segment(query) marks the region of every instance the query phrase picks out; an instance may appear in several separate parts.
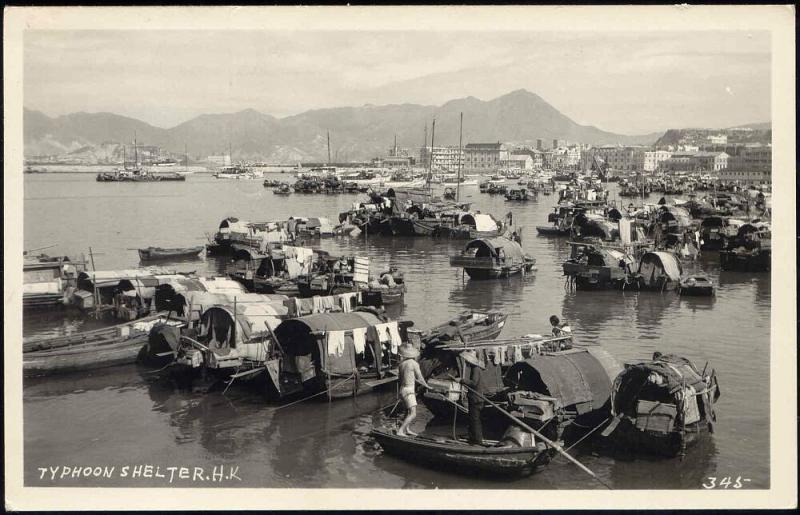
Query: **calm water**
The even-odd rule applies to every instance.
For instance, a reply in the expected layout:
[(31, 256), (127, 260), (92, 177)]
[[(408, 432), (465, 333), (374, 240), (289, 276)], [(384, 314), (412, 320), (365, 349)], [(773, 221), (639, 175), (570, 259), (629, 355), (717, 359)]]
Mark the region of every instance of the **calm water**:
[[(553, 488), (598, 488), (597, 483), (561, 458), (531, 478), (503, 482), (455, 476), (422, 468), (387, 456), (366, 436), (373, 423), (381, 421), (380, 407), (395, 403), (393, 391), (330, 403), (309, 401), (283, 409), (266, 404), (256, 391), (234, 387), (226, 393), (195, 394), (177, 390), (167, 378), (130, 365), (84, 374), (26, 381), (24, 391), (25, 485), (168, 486), (167, 467), (238, 467), (237, 477), (217, 484), (224, 486), (272, 487)], [(706, 272), (719, 287), (716, 299), (679, 298), (675, 293), (566, 292), (560, 266), (569, 252), (565, 240), (537, 237), (534, 226), (544, 224), (555, 199), (550, 195), (522, 205), (479, 193), (477, 187), (467, 187), (465, 196), (478, 209), (501, 217), (512, 210), (516, 224), (523, 227), (523, 247), (537, 259), (538, 272), (532, 277), (490, 282), (463, 281), (460, 270), (448, 267), (448, 255), (459, 250), (463, 242), (371, 237), (366, 241), (340, 238), (321, 241), (324, 250), (371, 255), (374, 266), (395, 265), (405, 272), (409, 290), (401, 314), (423, 329), (466, 309), (502, 309), (511, 315), (502, 336), (547, 332), (551, 313), (568, 320), (579, 341), (601, 344), (620, 361), (646, 359), (656, 350), (685, 355), (702, 368), (706, 361), (717, 370), (721, 385), (716, 434), (691, 449), (685, 460), (618, 459), (582, 453), (578, 459), (615, 488), (698, 488), (707, 476), (749, 478), (748, 487), (769, 487), (769, 325), (771, 293), (769, 275), (720, 272), (718, 257), (711, 252), (691, 267)], [(25, 176), (24, 237), (26, 249), (58, 244), (49, 253), (79, 255), (92, 247), (97, 270), (137, 267), (136, 247), (198, 245), (227, 215), (255, 221), (301, 216), (326, 216), (335, 220), (359, 195), (276, 197), (258, 181), (226, 181), (203, 175), (190, 176), (185, 183), (97, 183), (90, 174), (46, 174)], [(113, 478), (40, 479), (37, 466), (116, 466)], [(37, 316), (24, 319), (25, 335), (91, 327), (77, 317)], [(166, 478), (119, 479), (119, 470), (125, 465), (158, 465)], [(208, 258), (173, 266), (182, 271), (219, 272), (226, 263)], [(201, 487), (210, 484), (177, 477), (173, 484)], [(430, 417), (423, 412), (414, 425), (421, 431)]]

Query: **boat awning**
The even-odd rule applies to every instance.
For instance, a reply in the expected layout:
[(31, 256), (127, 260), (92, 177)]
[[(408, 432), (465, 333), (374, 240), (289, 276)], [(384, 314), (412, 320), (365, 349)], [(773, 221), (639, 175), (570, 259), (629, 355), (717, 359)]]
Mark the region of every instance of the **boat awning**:
[(351, 313), (326, 313), (314, 314), (283, 321), (276, 329), (275, 333), (284, 351), (291, 355), (299, 356), (311, 354), (316, 346), (316, 339), (315, 334), (331, 331), (344, 331), (359, 328), (366, 328), (382, 323), (374, 314), (363, 312), (353, 312)]
[[(234, 314), (233, 307), (223, 306), (213, 306), (204, 311), (201, 317), (200, 330), (200, 336), (209, 341), (210, 347), (216, 351), (229, 347), (235, 347), (249, 341), (253, 338), (260, 335), (269, 335), (270, 331), (278, 326), (281, 321), (274, 313), (271, 305), (246, 304), (237, 306), (235, 317), (236, 323), (234, 327)], [(235, 341), (232, 333), (235, 326)]]
[(547, 394), (558, 399), (564, 407), (587, 403), (591, 403), (593, 409), (598, 409), (610, 399), (612, 379), (601, 363), (585, 349), (576, 349), (576, 351), (539, 356), (514, 364), (506, 374), (506, 382), (514, 384), (520, 389)]
[(657, 251), (655, 252), (649, 252), (643, 255), (640, 264), (640, 268), (639, 272), (643, 274), (644, 265), (656, 261), (660, 264), (666, 275), (670, 280), (679, 281), (681, 276), (681, 266), (676, 256), (668, 252)]

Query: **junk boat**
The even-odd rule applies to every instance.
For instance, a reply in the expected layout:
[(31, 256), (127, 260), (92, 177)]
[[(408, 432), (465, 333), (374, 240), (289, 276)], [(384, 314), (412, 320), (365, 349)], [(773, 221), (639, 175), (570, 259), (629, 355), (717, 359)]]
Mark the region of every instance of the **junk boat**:
[(47, 309), (59, 306), (69, 305), (71, 295), (77, 285), (77, 274), (83, 270), (83, 264), (71, 262), (67, 256), (52, 257), (42, 254), (38, 256), (28, 256), (26, 253), (23, 257), (23, 286), (22, 301), (23, 309)]
[(280, 360), (272, 360), (266, 363), (272, 388), (280, 398), (299, 393), (325, 395), (329, 400), (359, 395), (397, 381), (398, 349), (403, 342), (399, 322), (387, 320), (369, 312), (356, 311), (349, 313), (326, 313), (309, 315), (283, 321), (274, 331), (275, 342), (280, 349)]
[(634, 261), (633, 257), (619, 250), (606, 247), (598, 244), (583, 242), (570, 242), (570, 256), (563, 264), (563, 273), (578, 290), (592, 290), (623, 289), (634, 271)]
[(506, 200), (511, 201), (527, 201), (531, 199), (531, 196), (526, 188), (516, 188), (514, 189), (509, 189), (505, 194)]
[(316, 252), (321, 256), (317, 262), (321, 262), (316, 271), (304, 276), (298, 277), (297, 284), (299, 295), (303, 297), (308, 297), (316, 295), (328, 295), (352, 292), (357, 292), (367, 297), (363, 304), (377, 307), (396, 304), (403, 301), (406, 290), (403, 274), (394, 267), (382, 272), (376, 277), (370, 277), (369, 257), (335, 257), (321, 251)]
[(614, 381), (612, 392), (611, 411), (613, 419), (601, 435), (611, 439), (621, 449), (673, 457), (684, 454), (687, 447), (700, 439), (704, 434), (713, 433), (716, 420), (714, 404), (721, 395), (715, 371), (706, 368), (701, 372), (687, 359), (681, 356), (656, 353), (653, 360), (627, 365)]
[(771, 268), (771, 228), (769, 224), (764, 222), (750, 222), (740, 227), (736, 236), (726, 249), (720, 251), (720, 262), (722, 270), (731, 271), (762, 272), (768, 272)]
[(742, 221), (723, 216), (713, 215), (704, 218), (700, 224), (701, 250), (722, 250), (728, 247), (735, 238), (738, 233), (738, 229), (745, 223)]
[(506, 237), (497, 237), (471, 240), (459, 255), (450, 257), (450, 266), (463, 268), (465, 273), (472, 279), (493, 279), (531, 272), (535, 268), (536, 259), (523, 253), (521, 245), (516, 241)]
[(272, 190), (273, 194), (278, 195), (288, 195), (292, 194), (293, 190), (293, 188), (289, 185), (284, 183), (278, 185)]
[(401, 436), (391, 430), (375, 428), (370, 432), (370, 436), (375, 439), (387, 454), (415, 463), (422, 463), (464, 474), (486, 474), (492, 476), (529, 475), (539, 467), (548, 463), (552, 454), (543, 442), (533, 442), (532, 438), (525, 440), (513, 438), (512, 431), (507, 437), (488, 446), (470, 444), (464, 440), (431, 435)]
[(199, 257), (199, 254), (205, 250), (205, 246), (201, 246), (182, 248), (172, 248), (150, 247), (137, 250), (141, 261), (146, 261), (165, 260), (187, 258), (195, 258)]

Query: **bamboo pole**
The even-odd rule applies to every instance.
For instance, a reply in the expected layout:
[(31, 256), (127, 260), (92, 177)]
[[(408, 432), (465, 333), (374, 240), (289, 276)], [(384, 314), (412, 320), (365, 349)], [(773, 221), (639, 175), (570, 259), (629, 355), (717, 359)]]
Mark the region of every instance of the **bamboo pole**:
[(516, 417), (466, 384), (462, 383), (467, 389), (471, 391), (526, 430), (532, 433), (565, 457), (608, 489), (611, 490), (612, 488), (589, 469), (570, 455), (557, 443), (550, 440), (540, 433), (526, 424)]

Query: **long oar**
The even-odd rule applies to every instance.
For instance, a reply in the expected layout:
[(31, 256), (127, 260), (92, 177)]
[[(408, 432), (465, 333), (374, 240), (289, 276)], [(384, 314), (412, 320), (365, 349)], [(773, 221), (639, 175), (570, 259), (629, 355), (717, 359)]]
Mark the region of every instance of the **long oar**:
[(487, 402), (522, 427), (535, 435), (549, 445), (592, 477), (611, 491), (612, 488), (589, 469), (582, 464), (563, 450), (559, 444), (550, 440), (534, 429), (529, 426), (513, 415), (469, 386), (464, 384), (465, 387), (477, 395), (482, 399)]

